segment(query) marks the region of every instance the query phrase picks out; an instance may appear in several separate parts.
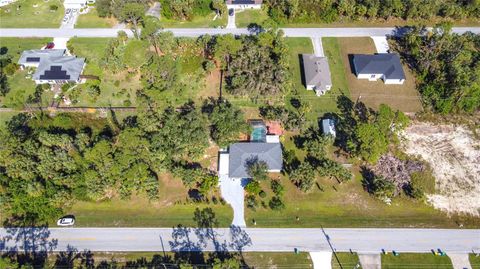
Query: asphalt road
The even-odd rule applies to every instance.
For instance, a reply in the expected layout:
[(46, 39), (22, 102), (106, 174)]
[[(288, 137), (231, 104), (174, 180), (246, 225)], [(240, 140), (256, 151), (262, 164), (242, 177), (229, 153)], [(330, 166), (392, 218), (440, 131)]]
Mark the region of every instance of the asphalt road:
[(0, 229), (0, 251), (19, 250), (43, 250), (64, 251), (71, 249), (98, 251), (216, 251), (224, 250), (261, 251), (284, 251), (289, 252), (297, 248), (301, 251), (330, 251), (332, 246), (336, 251), (352, 251), (364, 253), (379, 253), (383, 248), (387, 251), (395, 250), (401, 252), (429, 252), (433, 249), (439, 248), (448, 253), (467, 253), (480, 250), (480, 230), (428, 229), (311, 229), (249, 228), (244, 229), (236, 228), (223, 228), (211, 230), (183, 228), (61, 228), (37, 229)]
[[(89, 37), (115, 37), (120, 29), (103, 28), (89, 29), (51, 29), (7, 28), (2, 28), (0, 31), (0, 37)], [(403, 30), (397, 31), (392, 27), (386, 27), (384, 28), (284, 28), (285, 35), (289, 37), (338, 37), (373, 36), (379, 36), (401, 34)], [(214, 35), (231, 33), (234, 34), (250, 34), (246, 28), (228, 29), (200, 28), (176, 28), (174, 29), (164, 29), (167, 31), (171, 31), (177, 36), (194, 37), (206, 34)], [(456, 33), (462, 33), (469, 31), (480, 34), (480, 27), (455, 27), (451, 30)], [(133, 32), (127, 29), (124, 29), (131, 37)]]

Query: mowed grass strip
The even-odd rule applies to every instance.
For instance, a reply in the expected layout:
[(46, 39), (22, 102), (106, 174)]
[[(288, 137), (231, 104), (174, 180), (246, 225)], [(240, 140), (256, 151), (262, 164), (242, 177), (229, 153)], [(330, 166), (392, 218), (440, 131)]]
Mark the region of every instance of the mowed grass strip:
[(222, 16), (218, 17), (214, 20), (215, 12), (211, 12), (208, 16), (196, 16), (189, 20), (182, 21), (170, 19), (168, 19), (164, 16), (161, 16), (160, 20), (162, 27), (167, 28), (210, 28), (225, 27), (227, 23), (227, 14), (223, 14)]
[(80, 15), (75, 25), (75, 28), (111, 28), (117, 24), (119, 22), (113, 17), (109, 17), (103, 18), (98, 16), (97, 10), (93, 7), (88, 13)]
[(472, 254), (474, 253), (469, 254), (469, 260), (472, 267), (472, 269), (480, 269), (480, 253), (479, 255), (477, 250), (477, 254)]
[(359, 262), (359, 258), (357, 254), (358, 253), (338, 252), (334, 254), (332, 254), (332, 268), (334, 269), (347, 268), (356, 268), (355, 266), (360, 263)]
[[(20, 0), (0, 8), (0, 28), (58, 28), (64, 15), (64, 8), (63, 1), (57, 0), (51, 0), (47, 1), (41, 0)], [(52, 10), (49, 8), (53, 5), (57, 6), (58, 10)]]
[(414, 75), (406, 65), (402, 65), (406, 76), (405, 84), (401, 85), (387, 85), (381, 80), (375, 81), (370, 81), (363, 79), (357, 79), (354, 73), (354, 68), (351, 62), (352, 54), (372, 54), (376, 53), (376, 49), (372, 39), (369, 37), (349, 37), (347, 38), (337, 38), (341, 53), (349, 89), (353, 100), (357, 100), (358, 98), (368, 106), (378, 108), (380, 104), (386, 104), (395, 109), (398, 109), (404, 112), (417, 112), (422, 110), (419, 93), (416, 89), (416, 83)]
[(400, 253), (400, 256), (393, 256), (392, 254), (382, 255), (382, 269), (398, 269), (402, 268), (433, 269), (449, 269), (453, 268), (450, 258), (447, 256), (436, 256), (432, 254), (404, 253)]

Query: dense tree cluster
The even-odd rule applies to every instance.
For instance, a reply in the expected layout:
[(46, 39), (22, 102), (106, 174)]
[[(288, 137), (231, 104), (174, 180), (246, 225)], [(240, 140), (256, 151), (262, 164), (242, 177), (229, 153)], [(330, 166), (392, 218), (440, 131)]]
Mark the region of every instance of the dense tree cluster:
[(0, 50), (0, 96), (4, 96), (10, 91), (10, 87), (7, 80), (7, 75), (12, 75), (15, 71), (17, 69), (16, 64), (12, 62), (11, 57), (12, 59), (12, 56), (8, 54), (8, 48), (4, 47), (1, 47)]
[(190, 20), (197, 16), (207, 16), (214, 10), (220, 13), (222, 12), (227, 8), (218, 1), (206, 0), (161, 0), (162, 14), (165, 17), (169, 19), (184, 20)]
[[(52, 118), (42, 114), (34, 116), (23, 114), (14, 117), (0, 133), (1, 144), (0, 149), (0, 198), (4, 214), (23, 220), (44, 222), (60, 215), (63, 209), (70, 205), (77, 199), (98, 201), (116, 196), (127, 198), (133, 193), (144, 193), (152, 199), (158, 198), (158, 173), (169, 171), (183, 180), (186, 185), (198, 188), (202, 194), (207, 194), (217, 186), (217, 178), (195, 163), (203, 154), (208, 145), (210, 123), (207, 116), (192, 103), (188, 103), (179, 108), (157, 109), (153, 106), (121, 122), (117, 121), (113, 112), (108, 121), (83, 117), (75, 114), (61, 114)], [(232, 136), (231, 132), (215, 133), (215, 139), (226, 141)], [(225, 129), (224, 122), (215, 121), (216, 128)], [(219, 110), (220, 103), (213, 103), (213, 111)], [(235, 107), (230, 106), (225, 110), (237, 111)], [(91, 128), (81, 122), (90, 122)]]
[(424, 103), (435, 111), (440, 113), (461, 112), (476, 112), (480, 107), (480, 54), (480, 36), (472, 33), (467, 33), (460, 35), (451, 33), (451, 26), (444, 24), (434, 28), (432, 33), (427, 33), (426, 27), (413, 27), (404, 35), (396, 39), (395, 48), (402, 56), (412, 69), (416, 72), (419, 86), (419, 90), (423, 98)]
[(470, 18), (476, 18), (480, 17), (480, 3), (477, 1), (464, 1), (448, 0), (444, 1), (430, 0), (408, 0), (404, 1), (398, 0), (330, 0), (326, 1), (308, 0), (265, 0), (264, 3), (267, 7), (270, 17), (276, 21), (282, 23), (286, 23), (290, 22), (297, 23), (334, 22), (342, 20), (377, 19), (401, 18), (402, 19), (432, 19), (436, 17), (457, 19)]
[(367, 162), (374, 163), (387, 151), (390, 144), (398, 142), (398, 133), (408, 125), (409, 119), (400, 111), (395, 111), (386, 105), (381, 104), (378, 111), (366, 107), (364, 103), (360, 102), (353, 102), (345, 96), (340, 96), (338, 102), (341, 114), (337, 120), (337, 137), (336, 142), (347, 152), (354, 156), (360, 157)]
[(289, 83), (288, 60), (288, 51), (282, 31), (272, 31), (263, 32), (258, 35), (247, 35), (241, 36), (239, 40), (226, 37), (218, 38), (215, 50), (215, 56), (222, 55), (226, 66), (226, 76), (227, 88), (233, 95), (247, 96), (253, 99), (263, 98), (266, 96), (272, 96), (287, 92)]

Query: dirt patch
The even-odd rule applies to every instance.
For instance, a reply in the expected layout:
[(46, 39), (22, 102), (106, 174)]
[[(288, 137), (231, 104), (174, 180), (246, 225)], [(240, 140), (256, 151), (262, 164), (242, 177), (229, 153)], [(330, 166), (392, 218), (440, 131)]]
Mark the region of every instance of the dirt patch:
[(358, 98), (367, 105), (374, 108), (378, 108), (380, 104), (386, 104), (396, 109), (406, 112), (417, 112), (422, 109), (419, 95), (415, 85), (415, 78), (410, 70), (404, 65), (403, 69), (405, 73), (406, 79), (404, 85), (387, 85), (382, 81), (370, 81), (362, 79), (357, 79), (351, 64), (351, 54), (372, 54), (376, 53), (374, 42), (370, 37), (350, 37), (348, 38), (338, 38), (338, 42), (340, 47), (347, 80), (352, 100), (357, 100)]
[(469, 129), (464, 126), (446, 125), (434, 125), (430, 123), (419, 123), (417, 122), (408, 127), (404, 133), (404, 140), (403, 144), (407, 154), (419, 156), (429, 163), (433, 171), (436, 181), (436, 193), (427, 195), (428, 201), (435, 207), (450, 213), (465, 213), (480, 217), (480, 141), (474, 138), (473, 134)]

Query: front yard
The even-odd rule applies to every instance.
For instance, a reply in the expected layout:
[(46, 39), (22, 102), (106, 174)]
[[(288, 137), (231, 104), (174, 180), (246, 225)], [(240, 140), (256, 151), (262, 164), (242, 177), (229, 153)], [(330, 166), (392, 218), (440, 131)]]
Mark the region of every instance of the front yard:
[[(20, 0), (0, 8), (0, 28), (58, 28), (64, 15), (64, 10), (63, 1), (57, 0)], [(56, 9), (52, 8), (56, 5)]]
[(240, 28), (244, 28), (249, 26), (251, 24), (256, 24), (260, 25), (266, 20), (269, 18), (267, 13), (266, 11), (261, 9), (258, 10), (256, 9), (247, 10), (249, 9), (246, 10), (236, 11), (235, 18), (236, 26)]
[(183, 21), (168, 19), (163, 16), (161, 16), (160, 20), (162, 27), (167, 28), (212, 28), (225, 27), (227, 24), (227, 13), (220, 17), (218, 17), (214, 20), (215, 16), (215, 12), (211, 12), (208, 16), (200, 17), (202, 16), (196, 16), (192, 19), (188, 21)]
[(111, 28), (117, 24), (119, 22), (113, 17), (107, 18), (103, 18), (99, 17), (96, 9), (95, 8), (91, 8), (91, 9), (88, 13), (80, 15), (75, 25), (75, 28)]

